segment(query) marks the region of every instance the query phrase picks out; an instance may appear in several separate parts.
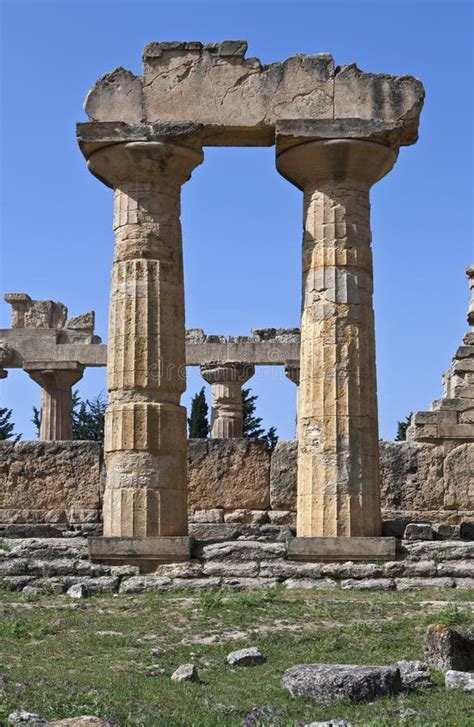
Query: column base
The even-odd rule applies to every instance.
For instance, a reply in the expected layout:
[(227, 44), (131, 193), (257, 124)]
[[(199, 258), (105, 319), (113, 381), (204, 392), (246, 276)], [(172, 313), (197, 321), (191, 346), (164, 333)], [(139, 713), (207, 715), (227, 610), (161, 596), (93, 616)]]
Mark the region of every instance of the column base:
[(295, 537), (287, 541), (287, 557), (292, 560), (322, 562), (370, 560), (383, 561), (395, 560), (396, 554), (396, 539), (392, 537), (340, 537)]
[(161, 537), (88, 537), (88, 543), (89, 557), (92, 562), (110, 565), (137, 565), (142, 573), (149, 573), (154, 571), (158, 565), (186, 561), (190, 559), (191, 545), (192, 538), (188, 536), (165, 536)]

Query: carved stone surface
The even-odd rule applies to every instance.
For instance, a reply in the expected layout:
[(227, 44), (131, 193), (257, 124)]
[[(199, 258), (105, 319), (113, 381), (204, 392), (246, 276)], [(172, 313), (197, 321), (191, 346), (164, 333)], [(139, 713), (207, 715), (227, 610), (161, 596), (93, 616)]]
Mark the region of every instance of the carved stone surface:
[[(375, 536), (381, 533), (375, 357), (375, 336), (372, 303), (372, 269), (369, 188), (392, 168), (397, 156), (397, 145), (387, 146), (368, 140), (374, 132), (368, 125), (365, 139), (352, 138), (311, 141), (305, 133), (296, 145), (281, 149), (277, 140), (277, 169), (304, 192), (303, 297), (301, 326), (300, 379), (298, 410), (298, 480), (297, 531), (299, 536)], [(301, 127), (296, 125), (293, 141), (297, 142)], [(316, 132), (333, 137), (329, 124), (326, 130)], [(357, 126), (355, 136), (362, 134)], [(348, 123), (348, 133), (354, 133)]]
[(179, 399), (185, 388), (184, 292), (180, 214), (180, 188), (203, 158), (197, 137), (183, 126), (179, 145), (168, 143), (170, 129), (155, 134), (154, 140), (119, 143), (94, 149), (94, 144), (85, 150), (90, 171), (114, 189), (115, 207), (114, 223), (115, 249), (110, 298), (107, 378), (109, 395), (105, 427), (105, 449), (107, 465), (106, 489), (104, 495), (104, 537), (126, 537), (184, 536), (187, 532), (186, 442), (186, 414)]

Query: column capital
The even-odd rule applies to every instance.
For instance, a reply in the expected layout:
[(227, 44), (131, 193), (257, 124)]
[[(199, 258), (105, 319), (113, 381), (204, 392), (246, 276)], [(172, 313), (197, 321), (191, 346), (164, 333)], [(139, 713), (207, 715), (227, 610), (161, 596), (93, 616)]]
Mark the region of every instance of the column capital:
[(300, 361), (290, 361), (285, 364), (284, 368), (285, 376), (297, 386), (299, 386), (300, 382)]
[(201, 126), (192, 123), (172, 124), (139, 124), (135, 125), (101, 123), (97, 124), (78, 124), (78, 138), (81, 149), (87, 160), (88, 167), (92, 174), (105, 184), (113, 188), (118, 188), (124, 183), (165, 183), (169, 185), (180, 186), (189, 179), (194, 168), (203, 162)]
[(68, 389), (76, 383), (82, 378), (84, 372), (85, 366), (76, 361), (66, 361), (62, 362), (58, 361), (53, 364), (50, 362), (33, 362), (35, 363), (24, 362), (23, 369), (28, 373), (31, 378), (43, 388), (47, 388), (51, 385), (59, 389)]
[(302, 190), (326, 182), (342, 182), (348, 180), (369, 188), (391, 170), (398, 156), (400, 133), (400, 122), (392, 123), (366, 121), (355, 119), (341, 119), (337, 120), (281, 122), (277, 124), (276, 147), (276, 167), (283, 176)]
[(209, 384), (222, 383), (237, 383), (241, 385), (245, 383), (255, 375), (255, 367), (253, 364), (238, 362), (208, 362), (200, 366), (201, 375)]

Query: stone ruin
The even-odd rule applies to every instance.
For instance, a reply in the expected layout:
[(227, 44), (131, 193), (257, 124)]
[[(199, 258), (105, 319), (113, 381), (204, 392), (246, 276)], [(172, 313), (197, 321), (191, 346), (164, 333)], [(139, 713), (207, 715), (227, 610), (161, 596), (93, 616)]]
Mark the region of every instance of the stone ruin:
[[(473, 513), (474, 427), (474, 332), (468, 333), (445, 379), (444, 398), (413, 417), (407, 443), (378, 443), (369, 189), (394, 167), (400, 147), (415, 143), (424, 96), (422, 84), (412, 77), (364, 73), (354, 65), (336, 67), (330, 54), (300, 55), (267, 66), (245, 56), (245, 41), (225, 41), (219, 44), (151, 43), (144, 49), (141, 78), (120, 67), (100, 78), (89, 93), (84, 106), (90, 121), (77, 124), (78, 143), (92, 174), (114, 190), (115, 253), (111, 283), (108, 346), (93, 335), (93, 313), (68, 320), (63, 304), (32, 300), (25, 293), (5, 296), (13, 308), (12, 329), (1, 331), (0, 367), (22, 367), (42, 388), (42, 430), (34, 478), (61, 460), (65, 481), (71, 460), (86, 452), (82, 443), (58, 444), (70, 438), (71, 388), (86, 366), (107, 366), (108, 406), (106, 417), (105, 469), (96, 450), (93, 468), (84, 463), (85, 488), (55, 488), (36, 507), (24, 486), (23, 507), (14, 507), (22, 476), (29, 480), (22, 458), (34, 458), (32, 443), (4, 444), (4, 476), (9, 483), (15, 470), (17, 488), (3, 487), (2, 521), (32, 519), (83, 526), (103, 518), (103, 534), (89, 538), (90, 558), (103, 564), (136, 563), (146, 570), (164, 562), (188, 560), (193, 546), (190, 538), (229, 538), (258, 536), (287, 538), (287, 558), (313, 561), (395, 559), (395, 541), (409, 521), (445, 522), (448, 535), (467, 537)], [(255, 329), (250, 337), (209, 336), (197, 329), (185, 332), (180, 190), (203, 159), (205, 146), (275, 146), (277, 171), (304, 193), (302, 317), (300, 329)], [(298, 388), (298, 443), (280, 443), (271, 457), (262, 443), (242, 440), (241, 385), (253, 375), (256, 365), (281, 365)], [(212, 439), (186, 442), (186, 412), (180, 403), (187, 365), (198, 365), (212, 390)], [(467, 268), (472, 292), (474, 268)], [(474, 312), (472, 301), (468, 319), (472, 329)]]

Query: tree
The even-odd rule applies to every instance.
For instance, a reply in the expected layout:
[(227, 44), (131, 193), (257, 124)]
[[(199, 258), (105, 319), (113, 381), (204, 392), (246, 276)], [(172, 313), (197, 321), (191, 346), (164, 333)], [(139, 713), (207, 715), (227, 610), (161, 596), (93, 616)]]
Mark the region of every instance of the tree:
[[(79, 394), (78, 390), (74, 390), (72, 396), (72, 419), (73, 439), (78, 440), (86, 440), (95, 441), (103, 444), (104, 438), (104, 431), (105, 413), (107, 402), (102, 392), (93, 399), (82, 400)], [(33, 416), (32, 421), (36, 428), (37, 436), (39, 436), (40, 431), (41, 417), (39, 409), (33, 406)]]
[(21, 438), (21, 434), (14, 434), (15, 423), (11, 422), (12, 410), (7, 408), (0, 407), (0, 440), (7, 440), (11, 439), (16, 443)]
[(205, 388), (203, 387), (199, 393), (195, 394), (192, 400), (190, 417), (188, 418), (189, 438), (207, 438), (209, 432), (208, 407), (205, 396)]
[(412, 415), (412, 411), (404, 421), (397, 421), (397, 433), (394, 441), (406, 441), (406, 435), (407, 429), (410, 425)]
[(265, 430), (261, 427), (262, 419), (261, 417), (256, 417), (255, 414), (256, 407), (255, 403), (258, 397), (257, 395), (251, 395), (251, 388), (242, 388), (242, 402), (243, 424), (243, 437), (261, 438), (265, 434)]
[(278, 441), (278, 437), (275, 427), (270, 427), (266, 433), (262, 425), (262, 418), (255, 416), (257, 395), (251, 396), (251, 388), (243, 389), (242, 390), (243, 433), (243, 436), (262, 439), (266, 441), (269, 451), (272, 452)]
[(104, 440), (105, 411), (107, 406), (107, 402), (102, 392), (93, 399), (81, 400), (79, 396), (75, 399), (74, 395), (78, 393), (74, 391), (73, 400), (73, 438), (77, 440), (89, 440), (98, 442), (103, 444)]

